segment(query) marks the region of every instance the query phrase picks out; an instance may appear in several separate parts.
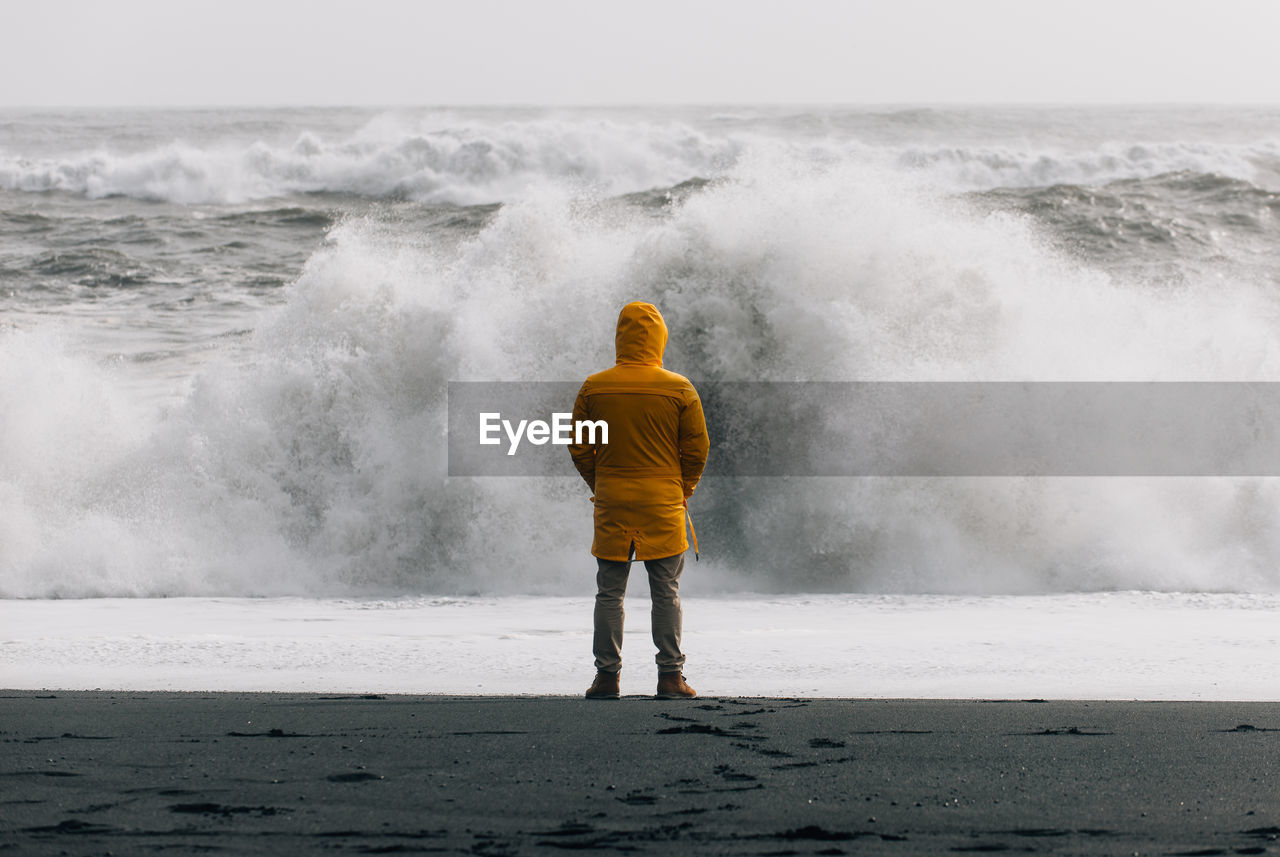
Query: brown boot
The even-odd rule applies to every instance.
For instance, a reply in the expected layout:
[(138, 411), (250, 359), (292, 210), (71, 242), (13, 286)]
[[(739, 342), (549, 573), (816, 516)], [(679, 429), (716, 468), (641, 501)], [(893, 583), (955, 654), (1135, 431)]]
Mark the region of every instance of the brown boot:
[(683, 675), (679, 672), (670, 672), (668, 673), (659, 673), (656, 695), (657, 699), (676, 699), (693, 698), (697, 696), (696, 691), (685, 682)]
[(587, 691), (585, 695), (587, 699), (616, 699), (620, 698), (619, 672), (612, 672), (598, 671), (592, 685)]

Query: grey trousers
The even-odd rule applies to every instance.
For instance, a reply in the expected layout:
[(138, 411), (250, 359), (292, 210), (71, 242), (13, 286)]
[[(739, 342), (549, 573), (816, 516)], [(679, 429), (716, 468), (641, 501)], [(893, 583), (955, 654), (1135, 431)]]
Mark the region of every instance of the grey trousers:
[[(686, 659), (680, 648), (682, 621), (682, 611), (678, 593), (678, 585), (684, 562), (684, 553), (668, 557), (644, 562), (648, 574), (652, 605), (651, 617), (653, 641), (658, 651), (655, 659), (660, 673), (680, 671)], [(623, 602), (631, 563), (598, 559), (597, 592), (594, 611), (593, 652), (597, 671), (616, 672), (620, 670), (624, 619)]]

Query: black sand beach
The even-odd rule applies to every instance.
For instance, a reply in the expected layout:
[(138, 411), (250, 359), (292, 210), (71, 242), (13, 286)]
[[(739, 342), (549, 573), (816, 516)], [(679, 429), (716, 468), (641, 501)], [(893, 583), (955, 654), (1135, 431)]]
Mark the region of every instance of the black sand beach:
[(8, 854), (131, 854), (151, 852), (253, 854), (378, 853), (552, 854), (567, 851), (716, 854), (929, 854), (997, 851), (1086, 854), (1261, 854), (1280, 850), (1280, 703), (1221, 703), (896, 701), (712, 698), (670, 703), (641, 698), (595, 703), (572, 698), (345, 697), (312, 695), (6, 691), (0, 697), (0, 852)]

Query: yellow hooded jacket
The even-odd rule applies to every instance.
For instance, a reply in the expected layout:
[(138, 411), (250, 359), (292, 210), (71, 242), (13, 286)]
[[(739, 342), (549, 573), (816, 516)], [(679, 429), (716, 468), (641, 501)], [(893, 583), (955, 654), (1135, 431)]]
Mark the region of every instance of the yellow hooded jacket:
[(669, 333), (656, 306), (636, 301), (623, 307), (616, 327), (616, 366), (588, 376), (576, 397), (573, 420), (606, 420), (608, 427), (608, 444), (584, 442), (569, 447), (576, 468), (595, 494), (593, 556), (616, 561), (628, 561), (633, 543), (637, 560), (658, 559), (687, 551), (684, 502), (692, 494), (705, 466), (709, 444), (699, 395), (687, 378), (662, 368), (662, 358)]

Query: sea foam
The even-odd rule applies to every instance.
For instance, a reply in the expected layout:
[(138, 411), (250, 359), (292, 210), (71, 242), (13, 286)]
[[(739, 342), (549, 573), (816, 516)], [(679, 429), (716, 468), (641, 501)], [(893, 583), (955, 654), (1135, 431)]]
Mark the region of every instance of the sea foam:
[(0, 151), (0, 189), (29, 192), (64, 191), (96, 198), (119, 196), (187, 204), (238, 203), (302, 193), (327, 193), (467, 205), (499, 202), (521, 196), (527, 187), (549, 183), (572, 184), (608, 195), (640, 191), (714, 173), (734, 160), (740, 144), (731, 138), (712, 138), (681, 124), (609, 121), (568, 122), (551, 119), (449, 127), (402, 121), (390, 115), (373, 119), (353, 133), (327, 135), (305, 130), (290, 144), (261, 140), (176, 140), (125, 153), (107, 148), (45, 156)]
[[(1212, 282), (1159, 291), (1092, 270), (1049, 249), (1025, 218), (976, 212), (902, 174), (854, 163), (820, 164), (773, 153), (744, 156), (719, 179), (657, 217), (561, 189), (530, 190), (461, 244), (441, 244), (373, 216), (345, 221), (306, 265), (283, 307), (263, 321), (236, 359), (210, 360), (186, 397), (161, 411), (134, 406), (110, 374), (52, 338), (0, 334), (6, 432), (18, 439), (0, 446), (0, 596), (575, 593), (590, 583), (590, 503), (578, 478), (470, 479), (445, 475), (445, 390), (449, 380), (574, 380), (610, 364), (617, 307), (634, 298), (656, 302), (672, 327), (666, 365), (696, 380), (1270, 380), (1280, 377), (1273, 294), (1249, 282)], [(691, 500), (704, 556), (690, 573), (706, 590), (772, 592), (1045, 592), (1122, 589), (1267, 591), (1277, 587), (1280, 546), (1274, 481), (1246, 479), (708, 479)]]
[(117, 196), (185, 204), (233, 204), (299, 194), (324, 193), (466, 205), (513, 201), (550, 184), (606, 196), (668, 187), (693, 178), (711, 179), (730, 173), (744, 157), (768, 155), (829, 164), (850, 163), (920, 173), (933, 185), (956, 191), (1063, 184), (1098, 185), (1124, 178), (1145, 178), (1178, 171), (1226, 176), (1273, 189), (1280, 188), (1280, 143), (1268, 138), (1251, 141), (1107, 139), (1068, 142), (1013, 138), (1004, 142), (939, 140), (934, 134), (914, 143), (910, 127), (890, 142), (869, 127), (825, 129), (799, 134), (783, 120), (757, 120), (725, 129), (711, 123), (616, 117), (492, 119), (429, 114), (420, 118), (388, 112), (370, 119), (354, 130), (303, 130), (287, 141), (273, 138), (178, 137), (119, 148), (105, 145), (55, 153), (0, 148), (0, 189), (24, 192), (64, 191), (96, 199)]

